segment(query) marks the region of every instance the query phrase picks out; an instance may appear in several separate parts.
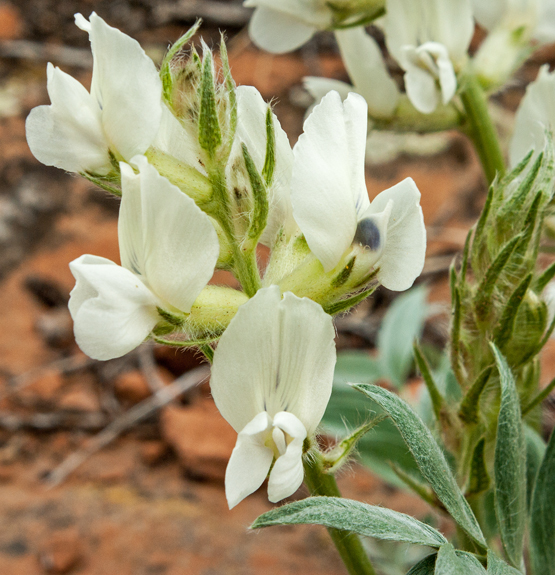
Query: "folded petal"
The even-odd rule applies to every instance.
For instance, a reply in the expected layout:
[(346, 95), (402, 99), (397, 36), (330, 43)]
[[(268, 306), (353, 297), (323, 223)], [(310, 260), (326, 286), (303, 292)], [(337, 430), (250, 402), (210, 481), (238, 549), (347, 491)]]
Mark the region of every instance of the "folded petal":
[(367, 123), (366, 103), (362, 97), (352, 92), (343, 104), (338, 92), (329, 92), (305, 121), (304, 131), (294, 148), (294, 161), (291, 188), (291, 196), (294, 218), (304, 235), (311, 250), (320, 261), (326, 271), (333, 269), (351, 243), (356, 229), (357, 213), (367, 208), (368, 200), (364, 180), (364, 157)]
[(84, 87), (76, 80), (49, 63), (47, 69), (47, 87), (52, 104), (48, 106), (40, 106), (33, 109), (27, 119), (26, 124), (27, 141), (34, 156), (45, 165), (51, 165), (72, 172), (91, 172), (102, 176), (112, 169), (108, 152), (108, 145), (102, 129), (100, 108)]
[(88, 255), (84, 255), (70, 263), (70, 269), (76, 280), (76, 285), (70, 295), (69, 309), (74, 321), (75, 338), (80, 348), (93, 359), (106, 360), (122, 356), (137, 347), (147, 336), (159, 320), (156, 307), (158, 303), (157, 299), (135, 274), (104, 258)]
[(76, 15), (76, 24), (89, 33), (94, 60), (91, 93), (102, 111), (102, 124), (107, 138), (111, 145), (124, 159), (129, 160), (135, 155), (144, 153), (155, 138), (159, 128), (162, 111), (161, 97), (162, 89), (158, 73), (153, 62), (146, 54), (137, 41), (110, 26), (101, 18), (93, 12), (88, 23), (80, 14)]
[(293, 439), (288, 445), (284, 454), (277, 458), (270, 474), (268, 485), (268, 496), (270, 501), (275, 503), (291, 495), (299, 488), (302, 483), (304, 475), (302, 459), (302, 455), (303, 443), (306, 436), (306, 431), (300, 421), (291, 413), (282, 412), (277, 414), (274, 418), (274, 425), (287, 433)]
[(512, 166), (517, 165), (532, 148), (537, 154), (542, 150), (545, 144), (545, 130), (555, 130), (555, 73), (550, 73), (548, 66), (543, 65), (536, 80), (529, 84), (515, 116), (515, 122), (514, 131), (510, 146), (510, 161)]
[(316, 26), (308, 24), (297, 18), (287, 13), (264, 6), (257, 7), (249, 23), (249, 34), (251, 39), (258, 47), (271, 53), (280, 54), (295, 50), (307, 42), (317, 30)]
[(420, 198), (420, 193), (412, 178), (407, 178), (398, 184), (380, 193), (372, 202), (368, 212), (376, 213), (381, 212), (386, 208), (388, 203), (393, 200), (392, 208), (387, 227), (387, 236), (382, 254), (377, 264), (380, 269), (378, 276), (379, 281), (387, 288), (394, 291), (402, 291), (408, 289), (420, 274), (424, 266), (426, 245), (426, 232), (421, 208), (419, 204)]
[(118, 228), (122, 265), (143, 277), (145, 282), (158, 297), (184, 312), (189, 312), (194, 300), (212, 277), (219, 253), (219, 243), (216, 232), (207, 215), (202, 212), (191, 199), (158, 173), (148, 162), (144, 156), (137, 156), (131, 161), (139, 168), (139, 175), (135, 174), (122, 163), (122, 198)]
[(366, 99), (372, 117), (390, 117), (396, 108), (399, 96), (399, 91), (395, 82), (391, 77), (385, 65), (381, 51), (375, 40), (365, 31), (364, 26), (343, 30), (336, 30), (335, 34), (347, 72), (357, 91)]
[(316, 303), (305, 298), (301, 299), (291, 294), (286, 294), (282, 302), (278, 286), (273, 286), (261, 290), (250, 300), (241, 306), (222, 337), (217, 348), (212, 369), (211, 388), (215, 403), (225, 419), (239, 432), (256, 414), (266, 410), (271, 417), (282, 411), (288, 411), (298, 418), (309, 433), (313, 432), (321, 419), (330, 396), (335, 362), (334, 331), (331, 319)]
[(265, 446), (262, 436), (270, 427), (271, 423), (267, 413), (263, 412), (256, 416), (239, 432), (236, 445), (232, 453), (226, 469), (225, 482), (226, 496), (230, 510), (246, 497), (257, 490), (267, 477), (273, 458), (273, 453), (271, 449)]
[(435, 77), (428, 71), (424, 69), (416, 62), (412, 63), (408, 58), (405, 66), (406, 72), (404, 77), (406, 92), (411, 102), (418, 111), (425, 114), (432, 113), (438, 106), (440, 99), (440, 95)]
[(357, 92), (355, 87), (339, 80), (327, 78), (309, 76), (303, 78), (303, 84), (305, 88), (315, 100), (316, 106), (326, 94), (331, 91), (335, 91), (339, 93), (342, 101), (346, 99), (350, 92)]

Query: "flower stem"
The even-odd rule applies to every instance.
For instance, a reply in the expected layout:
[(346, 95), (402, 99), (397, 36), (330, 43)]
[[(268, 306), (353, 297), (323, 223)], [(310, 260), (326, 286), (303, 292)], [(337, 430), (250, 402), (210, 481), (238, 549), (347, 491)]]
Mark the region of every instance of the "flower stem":
[(473, 142), (489, 184), (491, 184), (497, 175), (501, 177), (505, 172), (505, 164), (503, 154), (499, 144), (497, 132), (490, 116), (486, 96), (476, 76), (471, 73), (461, 79), (461, 90), (460, 95), (467, 117), (468, 124), (466, 132)]
[[(340, 530), (328, 527), (328, 531), (350, 575), (377, 575), (363, 547), (360, 539), (357, 534), (349, 531)], [(337, 484), (333, 475), (324, 472), (321, 457), (317, 456), (316, 458), (304, 458), (304, 480), (312, 495), (319, 496), (341, 497)]]

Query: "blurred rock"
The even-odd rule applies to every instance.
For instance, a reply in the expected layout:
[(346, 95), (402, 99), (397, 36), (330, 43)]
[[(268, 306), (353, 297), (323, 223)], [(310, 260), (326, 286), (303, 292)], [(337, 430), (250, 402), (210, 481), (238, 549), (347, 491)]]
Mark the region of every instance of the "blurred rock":
[(23, 32), (24, 24), (23, 20), (19, 11), (15, 6), (7, 2), (0, 2), (0, 40), (10, 40), (20, 38)]
[(141, 458), (144, 463), (149, 466), (154, 466), (162, 462), (168, 454), (168, 445), (162, 441), (146, 441), (142, 443), (140, 454), (141, 452)]
[(169, 405), (163, 410), (161, 416), (161, 429), (163, 437), (176, 452), (181, 463), (188, 475), (193, 477), (218, 481), (224, 481), (226, 467), (237, 438), (235, 431), (220, 415), (211, 399), (204, 398), (199, 400), (192, 406), (183, 408)]
[(92, 390), (87, 387), (75, 386), (68, 390), (62, 397), (58, 403), (60, 408), (72, 411), (90, 412), (96, 412), (100, 410), (100, 405), (97, 395)]
[(74, 344), (73, 326), (73, 322), (68, 309), (64, 307), (60, 307), (48, 311), (41, 314), (35, 322), (35, 327), (48, 346), (57, 349), (62, 349), (70, 347)]
[(78, 531), (75, 529), (69, 529), (53, 533), (43, 544), (39, 552), (39, 562), (46, 574), (53, 575), (62, 575), (67, 573), (82, 564), (84, 557), (84, 552)]
[(138, 370), (131, 370), (123, 373), (116, 377), (113, 384), (114, 386), (114, 390), (119, 400), (133, 404), (139, 403), (151, 395), (151, 391), (144, 375)]

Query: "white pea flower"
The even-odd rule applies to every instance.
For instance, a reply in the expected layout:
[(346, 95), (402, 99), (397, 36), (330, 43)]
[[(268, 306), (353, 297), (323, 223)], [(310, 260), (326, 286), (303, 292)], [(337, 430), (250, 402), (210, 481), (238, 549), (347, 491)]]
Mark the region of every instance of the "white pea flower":
[(245, 0), (244, 6), (256, 8), (249, 24), (249, 34), (253, 42), (262, 49), (272, 53), (285, 53), (295, 50), (304, 44), (319, 30), (323, 30), (331, 27), (333, 20), (333, 14), (328, 4), (323, 0), (281, 0), (277, 2), (273, 0)]
[(369, 270), (375, 265), (379, 266), (378, 279), (388, 289), (401, 291), (409, 288), (424, 267), (426, 235), (420, 204), (420, 193), (411, 177), (382, 192), (370, 204), (365, 183), (365, 151), (367, 128), (367, 108), (365, 99), (352, 92), (343, 103), (337, 92), (329, 92), (304, 123), (304, 130), (295, 147), (291, 191), (294, 218), (305, 237), (311, 251), (322, 264), (326, 272), (334, 268), (352, 245), (356, 247), (362, 260)]
[(524, 36), (526, 41), (531, 38), (542, 43), (549, 43), (555, 41), (555, 3), (551, 0), (473, 0), (474, 15), (478, 23), (488, 31), (503, 28), (514, 32), (518, 31), (518, 36)]
[(516, 113), (514, 131), (510, 146), (510, 162), (514, 167), (523, 159), (530, 150), (534, 149), (537, 155), (545, 146), (545, 130), (555, 130), (555, 72), (550, 73), (548, 65), (543, 65), (536, 80), (528, 85), (526, 92)]
[(283, 299), (277, 285), (260, 290), (251, 300), (241, 306), (222, 337), (215, 352), (211, 378), (211, 389), (216, 404), (222, 415), (238, 433), (238, 439), (227, 467), (225, 482), (227, 499), (230, 509), (258, 489), (267, 476), (274, 461), (269, 477), (268, 496), (270, 501), (277, 502), (293, 494), (301, 484), (304, 476), (302, 459), (304, 439), (313, 435), (324, 413), (331, 394), (335, 361), (334, 330), (331, 318), (313, 301), (286, 292)]
[(139, 175), (135, 174), (129, 165), (121, 163), (122, 185), (122, 197), (118, 226), (121, 266), (105, 258), (85, 254), (71, 263), (70, 267), (77, 284), (70, 294), (69, 309), (74, 321), (74, 330), (77, 343), (86, 354), (95, 359), (105, 360), (121, 356), (138, 346), (161, 319), (156, 308), (171, 312), (189, 312), (194, 301), (212, 276), (219, 252), (218, 238), (209, 218), (195, 205), (194, 201), (158, 174), (142, 155), (131, 160), (139, 170)]
[(390, 76), (377, 43), (362, 27), (343, 30), (337, 30), (335, 34), (344, 64), (352, 82), (352, 86), (337, 80), (315, 77), (308, 77), (304, 79), (304, 85), (318, 103), (328, 91), (335, 90), (345, 99), (350, 92), (357, 92), (366, 99), (369, 109), (370, 115), (375, 118), (388, 118), (393, 115), (399, 99), (399, 91), (395, 82)]
[(75, 79), (49, 63), (47, 70), (48, 81), (47, 86), (52, 104), (34, 108), (27, 119), (26, 126), (28, 144), (32, 152), (40, 162), (73, 172), (107, 175), (113, 168), (110, 157), (110, 152), (118, 159), (130, 160), (134, 156), (145, 152), (157, 134), (161, 116), (161, 83), (155, 65), (136, 41), (118, 30), (109, 26), (93, 12), (88, 22), (80, 13), (75, 16), (76, 25), (89, 34), (94, 61), (90, 93)]
[(405, 72), (405, 86), (408, 97), (417, 110), (423, 113), (432, 113), (440, 103), (446, 104), (454, 97), (457, 87), (456, 74), (466, 62), (467, 52), (474, 30), (474, 24), (470, 0), (387, 0), (384, 27), (387, 48)]

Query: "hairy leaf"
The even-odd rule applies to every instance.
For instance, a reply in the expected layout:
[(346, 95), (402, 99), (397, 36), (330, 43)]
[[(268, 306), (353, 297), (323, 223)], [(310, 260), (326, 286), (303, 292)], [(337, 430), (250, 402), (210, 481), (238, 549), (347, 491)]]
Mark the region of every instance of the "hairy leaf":
[(487, 573), (490, 575), (521, 575), (521, 572), (514, 568), (510, 566), (501, 559), (495, 555), (492, 551), (488, 549), (487, 556)]
[(384, 508), (346, 499), (330, 497), (312, 497), (276, 508), (258, 517), (250, 528), (258, 528), (279, 525), (306, 524), (317, 524), (332, 528), (349, 531), (383, 540), (401, 541), (433, 547), (439, 547), (445, 544), (446, 540), (443, 535), (431, 527), (407, 515)]
[(520, 568), (523, 554), (523, 542), (526, 518), (526, 448), (518, 393), (513, 375), (505, 359), (492, 342), (491, 347), (495, 357), (500, 377), (501, 393), (501, 404), (498, 418), (494, 465), (495, 487), (495, 505), (501, 538), (506, 554), (513, 566)]
[(533, 494), (530, 516), (530, 554), (534, 575), (555, 575), (555, 490), (553, 484), (555, 476), (555, 433), (552, 432), (545, 455), (537, 476)]
[(426, 557), (419, 562), (411, 568), (407, 575), (432, 575), (434, 574), (437, 556), (437, 554), (431, 554)]
[(408, 404), (392, 393), (378, 386), (362, 384), (353, 385), (377, 403), (388, 413), (399, 430), (406, 444), (413, 455), (422, 474), (428, 481), (439, 499), (454, 519), (479, 545), (486, 547), (485, 541), (477, 521), (472, 511), (460, 489), (441, 449), (433, 437), (430, 431)]
[(446, 544), (440, 548), (437, 556), (434, 575), (486, 575), (485, 569), (475, 557), (468, 553), (460, 551), (456, 551), (452, 544)]

